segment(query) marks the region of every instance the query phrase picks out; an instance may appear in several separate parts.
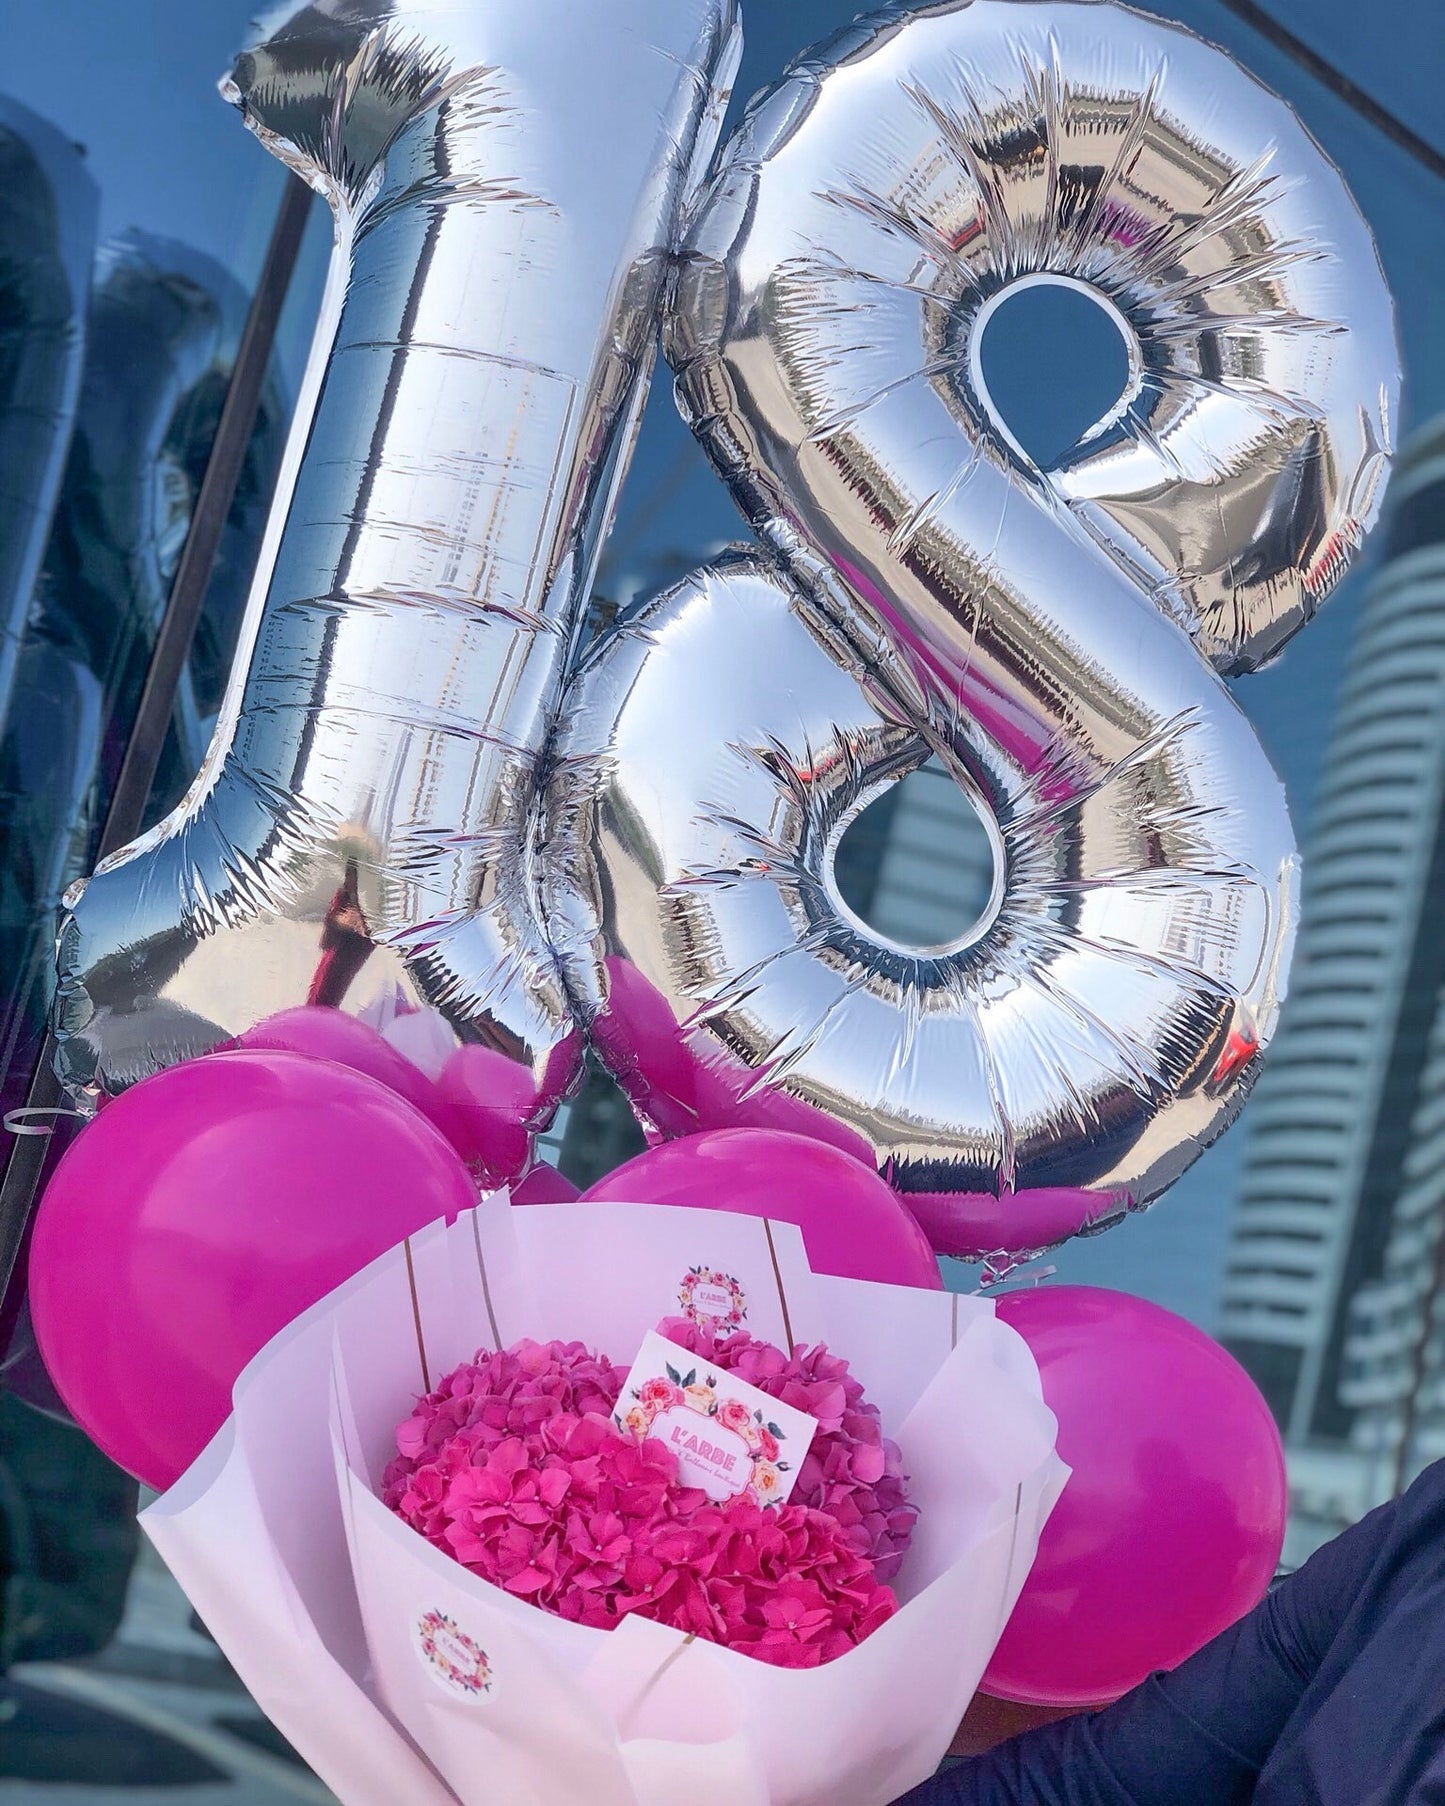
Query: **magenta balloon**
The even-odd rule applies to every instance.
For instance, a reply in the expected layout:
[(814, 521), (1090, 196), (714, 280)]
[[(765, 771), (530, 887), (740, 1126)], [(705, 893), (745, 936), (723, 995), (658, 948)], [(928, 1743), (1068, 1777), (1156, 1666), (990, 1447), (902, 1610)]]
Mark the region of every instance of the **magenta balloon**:
[(529, 1070), (494, 1050), (471, 1044), (459, 1047), (446, 1064), (437, 1082), (440, 1094), (462, 1129), (470, 1162), (485, 1171), (493, 1185), (507, 1182), (526, 1169), (532, 1153), (532, 1137), (528, 1125), (538, 1106), (537, 1089)]
[(873, 1148), (860, 1134), (811, 1104), (757, 1084), (757, 1072), (712, 1044), (702, 1032), (690, 1033), (676, 1022), (671, 1004), (627, 959), (609, 955), (605, 962), (609, 989), (608, 1007), (591, 1025), (596, 1046), (631, 1102), (651, 1141), (685, 1137), (727, 1128), (766, 1129), (807, 1136), (849, 1153), (873, 1171)]
[(1026, 1257), (1053, 1247), (1120, 1209), (1118, 1203), (1109, 1196), (1074, 1188), (1054, 1188), (1002, 1194), (907, 1192), (906, 1201), (937, 1253), (975, 1261), (1003, 1254)]
[(332, 1006), (301, 1005), (277, 1013), (240, 1034), (234, 1047), (254, 1051), (287, 1051), (335, 1063), (368, 1076), (395, 1092), (433, 1123), (465, 1161), (474, 1160), (471, 1131), (430, 1078), (368, 1025)]
[(796, 1223), (802, 1230), (810, 1264), (819, 1273), (940, 1290), (943, 1282), (927, 1239), (896, 1193), (869, 1168), (851, 1156), (809, 1137), (774, 1130), (738, 1128), (711, 1131), (654, 1147), (621, 1166), (583, 1193), (582, 1201), (656, 1203), (714, 1209)]
[(38, 1345), (58, 1389), (77, 1420), (111, 1458), (155, 1488), (169, 1486), (201, 1451), (229, 1413), (232, 1384), (246, 1363), (283, 1326), (375, 1258), (437, 1218), (452, 1219), (475, 1202), (475, 1188), (456, 1154), (429, 1122), (377, 1081), (332, 1062), (270, 1050), (216, 1053), (164, 1072), (123, 1094), (82, 1132), (60, 1163), (40, 1205), (30, 1257), (30, 1301)]
[(1086, 1286), (1044, 1285), (999, 1296), (997, 1314), (1026, 1340), (1039, 1366), (1045, 1399), (1058, 1418), (1058, 1452), (1074, 1471), (1043, 1533), (1035, 1564), (981, 1686), (989, 1695), (1033, 1705), (1094, 1705), (1117, 1698), (1155, 1670), (1171, 1669), (1258, 1603), (1278, 1566), (1288, 1502), (1281, 1438), (1265, 1400), (1242, 1367), (1218, 1344), (1179, 1316), (1131, 1295)]
[(512, 1203), (519, 1205), (538, 1205), (573, 1202), (579, 1198), (579, 1189), (555, 1167), (544, 1161), (537, 1161), (511, 1191)]

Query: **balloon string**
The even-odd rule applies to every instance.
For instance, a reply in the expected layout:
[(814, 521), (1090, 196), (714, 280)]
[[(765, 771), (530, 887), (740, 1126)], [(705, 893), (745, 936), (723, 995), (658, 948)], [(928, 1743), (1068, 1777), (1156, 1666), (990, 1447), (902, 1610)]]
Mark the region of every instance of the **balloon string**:
[(1056, 1275), (1058, 1269), (1053, 1264), (1039, 1265), (1036, 1259), (1020, 1259), (1005, 1253), (999, 1253), (985, 1258), (982, 1263), (982, 1275), (974, 1293), (976, 1296), (994, 1292), (1004, 1285), (1039, 1285)]
[(84, 1112), (68, 1107), (20, 1107), (7, 1112), (1, 1120), (4, 1130), (13, 1136), (29, 1136), (50, 1137), (54, 1132), (54, 1124), (46, 1125), (25, 1120), (31, 1118), (71, 1118), (83, 1122), (89, 1120)]

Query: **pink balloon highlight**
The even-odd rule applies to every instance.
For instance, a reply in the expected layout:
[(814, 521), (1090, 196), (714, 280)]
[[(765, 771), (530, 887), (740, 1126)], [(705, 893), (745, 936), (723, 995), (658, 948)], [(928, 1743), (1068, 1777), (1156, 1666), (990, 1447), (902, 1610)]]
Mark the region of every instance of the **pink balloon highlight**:
[(1058, 1450), (1074, 1471), (1043, 1533), (1037, 1558), (981, 1686), (995, 1698), (1039, 1706), (1094, 1705), (1117, 1698), (1155, 1671), (1173, 1668), (1259, 1603), (1277, 1569), (1288, 1502), (1282, 1442), (1267, 1403), (1243, 1368), (1220, 1345), (1183, 1319), (1145, 1300), (1101, 1288), (1045, 1285), (998, 1296), (998, 1316), (1025, 1338), (1041, 1370), (1044, 1398), (1059, 1420)]
[(712, 1209), (795, 1223), (802, 1229), (810, 1265), (820, 1273), (938, 1290), (943, 1286), (929, 1242), (898, 1196), (867, 1166), (823, 1142), (775, 1130), (738, 1128), (711, 1131), (652, 1148), (618, 1168), (582, 1194), (582, 1201), (652, 1203)]
[(341, 1065), (285, 1050), (220, 1052), (163, 1072), (122, 1095), (83, 1131), (59, 1164), (38, 1211), (28, 1273), (36, 1343), (71, 1414), (109, 1456), (148, 1484), (164, 1490), (195, 1460), (229, 1414), (232, 1386), (245, 1364), (287, 1323), (406, 1236), (473, 1206), (476, 1193), (466, 1169), (434, 1126), (385, 1085)]

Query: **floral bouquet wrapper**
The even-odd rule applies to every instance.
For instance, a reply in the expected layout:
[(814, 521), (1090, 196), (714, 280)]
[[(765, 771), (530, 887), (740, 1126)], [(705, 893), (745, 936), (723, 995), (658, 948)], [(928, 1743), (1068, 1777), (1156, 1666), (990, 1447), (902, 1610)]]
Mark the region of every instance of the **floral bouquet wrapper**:
[[(976, 1688), (1028, 1573), (1045, 1520), (1067, 1477), (1031, 1354), (985, 1300), (813, 1275), (793, 1226), (704, 1210), (595, 1204), (513, 1209), (501, 1192), (449, 1227), (435, 1226), (377, 1261), (274, 1338), (237, 1381), (232, 1418), (191, 1470), (143, 1516), (145, 1527), (258, 1703), (347, 1806), (575, 1806), (883, 1806), (933, 1772)], [(780, 1668), (635, 1615), (608, 1631), (554, 1616), (466, 1571), (381, 1503), (382, 1477), (415, 1398), (480, 1349), (503, 1349), (524, 1338), (585, 1342), (625, 1367), (660, 1320), (683, 1315), (707, 1330), (741, 1327), (781, 1348), (820, 1343), (847, 1360), (901, 1451), (919, 1521), (894, 1585), (900, 1608), (847, 1653), (812, 1669)]]

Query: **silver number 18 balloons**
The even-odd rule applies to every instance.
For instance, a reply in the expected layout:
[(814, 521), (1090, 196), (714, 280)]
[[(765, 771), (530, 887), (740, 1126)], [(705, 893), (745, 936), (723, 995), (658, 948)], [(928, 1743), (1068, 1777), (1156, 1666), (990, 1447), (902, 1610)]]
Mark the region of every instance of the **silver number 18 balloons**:
[[(1295, 916), (1295, 850), (1282, 788), (1216, 672), (1249, 670), (1271, 655), (1331, 591), (1377, 513), (1390, 449), (1398, 379), (1391, 306), (1369, 233), (1339, 177), (1285, 106), (1204, 42), (1113, 4), (963, 0), (875, 16), (802, 62), (754, 108), (730, 145), (685, 246), (667, 333), (681, 404), (767, 550), (701, 571), (645, 608), (585, 666), (573, 688), (550, 796), (552, 928), (578, 1008), (640, 1113), (665, 1133), (734, 1122), (796, 1127), (854, 1147), (903, 1189), (941, 1250), (975, 1255), (1036, 1249), (1157, 1197), (1238, 1111), (1278, 1017)], [(981, 804), (998, 847), (996, 898), (982, 925), (950, 946), (923, 953), (887, 943), (851, 915), (832, 876), (841, 831), (881, 789), (932, 751)], [(1117, 404), (1054, 470), (1035, 469), (994, 412), (980, 368), (979, 336), (1001, 297), (1044, 279), (1084, 288), (1125, 335), (1130, 376)]]
[(302, 1001), (355, 1008), (396, 983), (528, 1074), (531, 1119), (542, 1120), (574, 1076), (579, 1038), (533, 903), (528, 833), (536, 767), (644, 396), (678, 210), (713, 149), (737, 31), (731, 0), (315, 0), (270, 23), (223, 88), (264, 143), (329, 199), (338, 224), (333, 276), (228, 700), (204, 770), (180, 811), (104, 865), (72, 899), (62, 933), (57, 1021), (62, 1075), (77, 1095), (115, 1090)]
[[(206, 767), (185, 809), (103, 868), (73, 900), (61, 947), (60, 1059), (73, 1090), (115, 1089), (300, 1000), (354, 1007), (395, 981), (529, 1075), (528, 1120), (540, 1123), (574, 1075), (580, 1021), (657, 1133), (742, 1122), (802, 1129), (869, 1159), (903, 1191), (942, 1250), (979, 1255), (1034, 1250), (1156, 1198), (1238, 1111), (1277, 1021), (1293, 932), (1296, 854), (1281, 786), (1219, 677), (1267, 660), (1330, 593), (1379, 510), (1398, 384), (1391, 306), (1369, 234), (1337, 174), (1284, 105), (1199, 39), (1104, 0), (964, 0), (875, 15), (805, 60), (751, 110), (691, 220), (666, 311), (680, 402), (761, 541), (645, 606), (562, 683), (646, 380), (675, 223), (711, 146), (737, 32), (729, 0), (317, 0), (268, 33), (229, 84), (254, 131), (331, 197), (340, 226), (337, 277), (277, 505), (238, 676)], [(840, 836), (872, 798), (932, 753), (979, 804), (997, 850), (993, 904), (975, 930), (926, 952), (886, 942), (848, 910), (833, 873)], [(1032, 465), (990, 399), (979, 346), (988, 321), (1018, 288), (1047, 282), (1091, 295), (1123, 337), (1129, 376), (1119, 400), (1054, 468)]]

